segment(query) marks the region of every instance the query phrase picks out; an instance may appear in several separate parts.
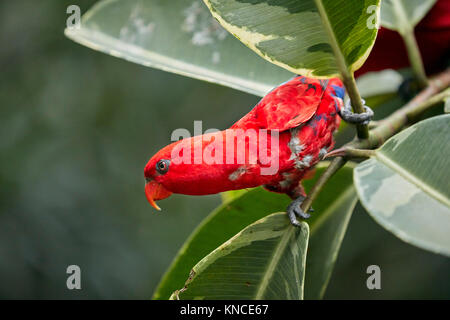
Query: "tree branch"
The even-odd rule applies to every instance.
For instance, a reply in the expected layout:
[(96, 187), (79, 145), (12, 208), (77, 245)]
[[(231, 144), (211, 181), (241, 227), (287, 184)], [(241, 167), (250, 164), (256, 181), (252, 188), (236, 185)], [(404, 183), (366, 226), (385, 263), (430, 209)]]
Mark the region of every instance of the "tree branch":
[(308, 212), (311, 207), (312, 203), (320, 192), (323, 187), (326, 183), (338, 170), (344, 166), (347, 161), (344, 157), (337, 157), (333, 159), (333, 160), (322, 175), (321, 175), (312, 188), (309, 192), (308, 195), (302, 203), (301, 207), (304, 212)]
[[(432, 106), (444, 100), (450, 96), (450, 69), (446, 70), (429, 81), (429, 85), (407, 104), (380, 122), (378, 126), (370, 131), (368, 139), (362, 140), (357, 140), (344, 145), (343, 149), (351, 150), (345, 156), (351, 157), (350, 153), (360, 156), (366, 156), (370, 155), (371, 150), (358, 150), (354, 152), (355, 148), (363, 149), (372, 149), (381, 146), (386, 140), (394, 135), (398, 132), (405, 126), (415, 121), (415, 118)], [(325, 184), (338, 170), (344, 166), (348, 158), (340, 155), (333, 160), (325, 171), (319, 178), (303, 202), (301, 207), (304, 212), (307, 212)], [(440, 93), (443, 89), (447, 89)]]
[(448, 69), (430, 80), (428, 86), (417, 95), (417, 96), (404, 106), (396, 111), (388, 117), (381, 121), (379, 125), (374, 129), (370, 130), (369, 139), (362, 141), (351, 142), (348, 146), (363, 149), (371, 149), (379, 147), (389, 138), (400, 131), (405, 126), (409, 124), (414, 123), (416, 118), (430, 107), (442, 101), (450, 96), (450, 88), (440, 93), (439, 92), (449, 87), (450, 85), (450, 69)]

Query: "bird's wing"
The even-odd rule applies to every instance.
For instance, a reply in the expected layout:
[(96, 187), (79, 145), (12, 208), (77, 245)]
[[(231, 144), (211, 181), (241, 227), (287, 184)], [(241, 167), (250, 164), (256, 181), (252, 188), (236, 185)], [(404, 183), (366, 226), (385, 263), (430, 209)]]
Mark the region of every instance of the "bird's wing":
[(328, 83), (327, 80), (312, 79), (300, 76), (298, 76), (275, 88), (269, 93), (246, 115), (234, 124), (231, 128), (234, 129), (263, 129), (284, 131), (296, 127), (310, 119), (315, 113), (319, 106)]

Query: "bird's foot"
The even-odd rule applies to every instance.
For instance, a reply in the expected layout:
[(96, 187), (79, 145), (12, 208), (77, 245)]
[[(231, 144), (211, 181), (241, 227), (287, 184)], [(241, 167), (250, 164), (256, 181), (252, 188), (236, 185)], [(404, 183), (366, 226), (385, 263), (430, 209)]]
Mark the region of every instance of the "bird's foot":
[(365, 102), (362, 98), (362, 103), (364, 106), (365, 112), (363, 113), (353, 113), (352, 110), (349, 99), (344, 105), (344, 106), (339, 112), (340, 117), (345, 121), (349, 123), (367, 125), (370, 121), (374, 115), (374, 113), (371, 108), (365, 105)]
[[(297, 217), (304, 219), (308, 219), (311, 215), (309, 213), (305, 213), (301, 208), (301, 205), (305, 199), (305, 197), (303, 196), (299, 196), (294, 200), (290, 203), (286, 210), (289, 218), (291, 222), (291, 224), (298, 227), (300, 224), (297, 219)], [(314, 211), (311, 207), (308, 212), (314, 212)]]

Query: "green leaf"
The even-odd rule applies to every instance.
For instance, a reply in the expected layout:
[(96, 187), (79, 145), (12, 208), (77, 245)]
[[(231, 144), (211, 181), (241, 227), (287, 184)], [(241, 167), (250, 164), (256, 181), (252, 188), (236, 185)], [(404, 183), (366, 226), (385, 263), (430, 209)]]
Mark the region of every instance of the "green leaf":
[(240, 190), (234, 190), (223, 192), (221, 194), (222, 202), (228, 202), (238, 197), (247, 192), (248, 192), (248, 189), (244, 189)]
[(247, 227), (201, 260), (192, 270), (184, 288), (174, 293), (171, 298), (195, 300), (203, 299), (303, 299), (303, 292), (306, 256), (309, 232), (308, 223), (302, 222), (298, 228), (291, 225), (285, 213), (275, 213), (261, 219)]
[(98, 3), (83, 16), (80, 29), (66, 29), (65, 34), (73, 40), (93, 49), (140, 64), (227, 86), (257, 95), (262, 96), (274, 87), (292, 77), (292, 74), (263, 60), (229, 34), (212, 18), (206, 6), (199, 0), (182, 0), (172, 1), (150, 0), (129, 0), (125, 1), (103, 0)]
[(444, 103), (444, 112), (446, 113), (450, 113), (450, 98), (447, 98)]
[(385, 27), (397, 31), (402, 34), (414, 28), (423, 18), (436, 2), (436, 0), (383, 0), (381, 7), (381, 24)]
[(285, 209), (291, 200), (286, 196), (266, 191), (261, 188), (255, 188), (245, 192), (228, 203), (224, 203), (211, 213), (197, 228), (181, 248), (169, 269), (164, 276), (153, 297), (155, 299), (168, 299), (172, 292), (183, 287), (191, 269), (197, 263), (204, 257), (216, 248), (250, 224), (271, 213)]
[[(240, 190), (241, 195), (232, 194), (233, 199), (229, 199), (206, 218), (193, 233), (180, 250), (169, 269), (164, 276), (154, 295), (153, 299), (167, 299), (172, 292), (183, 287), (191, 269), (204, 257), (250, 224), (274, 212), (285, 210), (290, 201), (287, 196), (266, 191), (261, 188), (247, 190)], [(313, 204), (315, 211), (311, 218), (307, 221), (311, 229), (311, 238), (310, 245), (313, 249), (321, 247), (322, 237), (323, 233), (328, 233), (321, 249), (309, 251), (307, 265), (311, 267), (306, 271), (318, 275), (316, 280), (307, 278), (306, 286), (314, 286), (313, 292), (322, 292), (316, 288), (324, 288), (323, 284), (328, 282), (340, 244), (357, 198), (353, 186), (351, 165), (347, 165), (332, 177)], [(322, 162), (317, 165), (314, 179), (306, 180), (302, 183), (308, 193), (314, 183), (327, 167), (328, 162)], [(322, 296), (315, 294), (310, 294), (306, 291), (305, 298), (318, 298)], [(353, 200), (345, 209), (345, 204), (350, 194)], [(333, 251), (332, 255), (325, 257), (327, 251)]]
[(314, 208), (318, 214), (311, 221), (307, 221), (310, 226), (310, 238), (307, 258), (305, 288), (305, 299), (321, 299), (325, 292), (344, 236), (353, 211), (357, 202), (356, 192), (353, 186), (352, 179), (352, 163), (337, 173), (340, 179), (333, 179), (328, 182), (319, 199), (314, 203)]
[[(306, 76), (319, 77), (331, 77), (339, 75), (337, 63), (344, 63), (349, 71), (355, 71), (364, 63), (375, 41), (377, 30), (376, 25), (378, 21), (380, 0), (343, 1), (329, 0), (204, 0), (219, 23), (246, 45), (265, 59), (292, 72)], [(332, 52), (335, 47), (341, 53), (338, 62)]]
[(420, 122), (389, 139), (376, 153), (374, 157), (360, 164), (355, 170), (354, 179), (358, 194), (364, 207), (378, 223), (404, 241), (433, 252), (450, 256), (450, 172), (447, 167), (450, 156), (450, 115), (443, 115)]

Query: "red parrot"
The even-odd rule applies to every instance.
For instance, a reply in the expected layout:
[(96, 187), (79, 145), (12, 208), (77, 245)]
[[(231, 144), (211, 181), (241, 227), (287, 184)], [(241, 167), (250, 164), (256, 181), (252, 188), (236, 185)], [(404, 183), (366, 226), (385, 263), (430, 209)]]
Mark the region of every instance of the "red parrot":
[(247, 114), (226, 130), (183, 139), (166, 146), (155, 154), (146, 165), (144, 172), (146, 180), (145, 193), (150, 204), (155, 208), (160, 210), (154, 201), (166, 198), (173, 193), (192, 195), (204, 195), (233, 190), (256, 187), (262, 185), (269, 191), (284, 193), (294, 199), (287, 211), (292, 224), (298, 225), (297, 217), (308, 218), (309, 214), (302, 211), (300, 205), (304, 199), (305, 193), (300, 182), (307, 172), (333, 148), (333, 132), (338, 128), (340, 121), (339, 114), (344, 120), (354, 123), (365, 123), (373, 115), (368, 107), (365, 114), (352, 114), (343, 102), (345, 92), (341, 79), (320, 80), (297, 76), (272, 90)]

